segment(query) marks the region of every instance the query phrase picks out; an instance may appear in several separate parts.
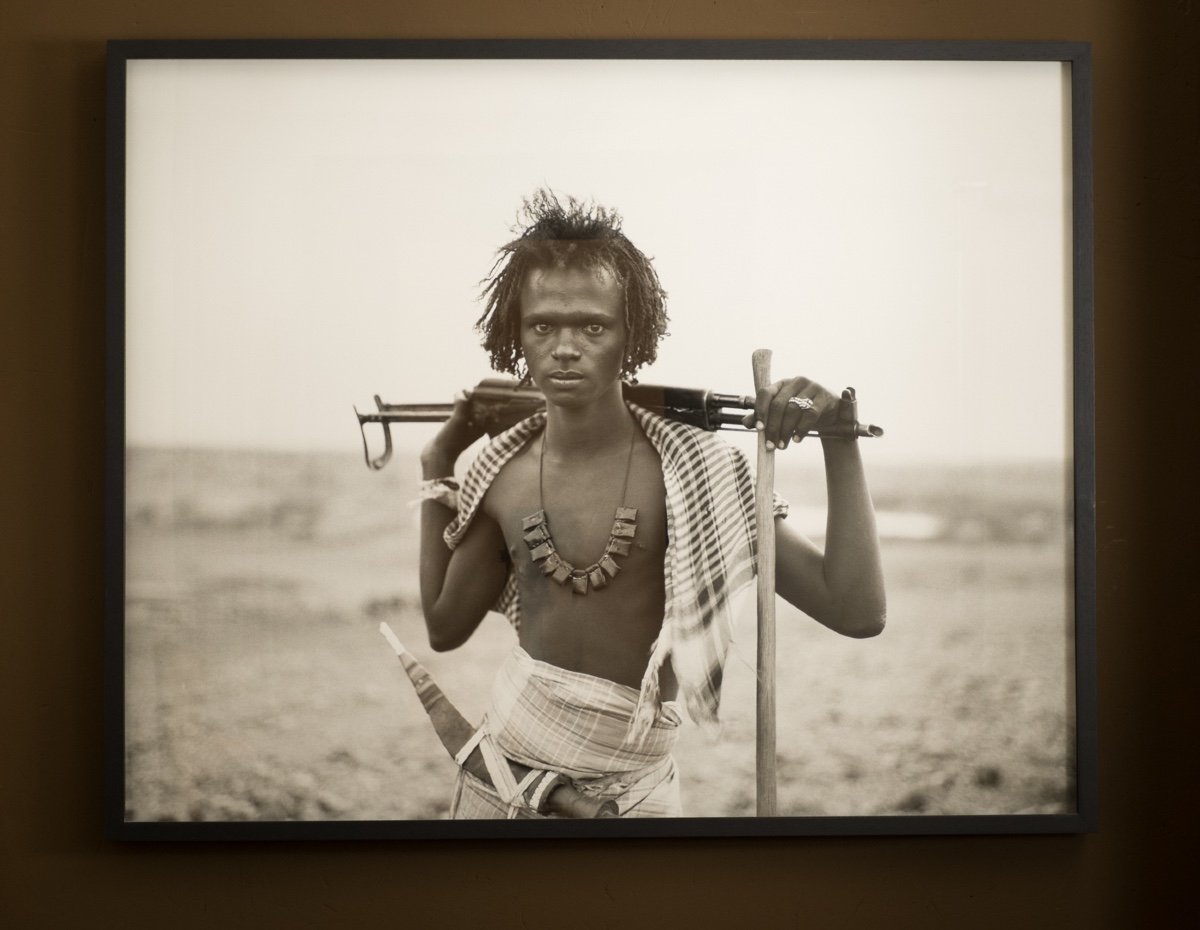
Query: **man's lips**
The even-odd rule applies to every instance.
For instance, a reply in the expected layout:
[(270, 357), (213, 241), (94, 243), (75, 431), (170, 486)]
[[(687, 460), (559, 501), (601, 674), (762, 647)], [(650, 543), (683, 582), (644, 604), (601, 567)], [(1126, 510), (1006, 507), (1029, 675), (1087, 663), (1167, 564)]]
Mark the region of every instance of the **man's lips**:
[(560, 382), (569, 382), (578, 381), (583, 379), (583, 375), (578, 372), (561, 370), (552, 372), (547, 376), (552, 380)]

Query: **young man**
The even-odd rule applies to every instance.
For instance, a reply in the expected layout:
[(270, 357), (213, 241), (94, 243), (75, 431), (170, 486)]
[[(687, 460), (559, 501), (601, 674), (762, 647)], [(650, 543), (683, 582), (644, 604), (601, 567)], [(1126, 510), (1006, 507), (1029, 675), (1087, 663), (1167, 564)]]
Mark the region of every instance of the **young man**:
[[(665, 293), (649, 260), (622, 233), (617, 213), (540, 191), (526, 204), (527, 227), (503, 248), (484, 291), (486, 310), (478, 323), (495, 369), (530, 379), (546, 396), (547, 410), (494, 439), (472, 465), (458, 494), (452, 477), (458, 456), (482, 434), (464, 400), (422, 454), (423, 492), (420, 583), (431, 648), (448, 651), (466, 642), (490, 608), (504, 611), (518, 628), (518, 644), (498, 676), (481, 734), (501, 755), (537, 770), (565, 774), (584, 792), (616, 800), (622, 816), (680, 816), (678, 782), (671, 751), (680, 721), (677, 695), (697, 722), (715, 722), (729, 626), (729, 598), (751, 580), (754, 567), (754, 501), (749, 469), (741, 453), (711, 433), (663, 419), (624, 402), (621, 383), (654, 358), (666, 325)], [(882, 631), (886, 605), (873, 512), (855, 440), (822, 440), (830, 501), (825, 553), (782, 521), (787, 506), (776, 500), (777, 593), (815, 619), (846, 636), (867, 637)], [(748, 420), (779, 450), (838, 415), (839, 399), (806, 378), (791, 378), (760, 391)], [(452, 817), (535, 816), (529, 791), (506, 797), (461, 769), (452, 809)]]

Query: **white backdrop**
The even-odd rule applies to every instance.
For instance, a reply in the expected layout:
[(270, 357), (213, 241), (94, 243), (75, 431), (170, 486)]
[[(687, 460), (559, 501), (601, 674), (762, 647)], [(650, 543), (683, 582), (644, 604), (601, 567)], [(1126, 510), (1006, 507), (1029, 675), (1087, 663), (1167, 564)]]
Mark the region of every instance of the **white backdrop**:
[[(522, 198), (541, 185), (618, 208), (630, 238), (652, 257), (670, 297), (671, 333), (644, 381), (749, 392), (751, 350), (772, 347), (776, 374), (807, 374), (835, 390), (852, 383), (861, 392), (863, 417), (886, 426), (889, 435), (871, 451), (877, 459), (957, 461), (1064, 457), (1070, 446), (1070, 162), (1067, 75), (1054, 62), (206, 61), (131, 61), (128, 86), (127, 434), (130, 445), (353, 450), (359, 442), (350, 404), (368, 405), (374, 392), (394, 401), (441, 401), (490, 373), (472, 326), (479, 314), (478, 285), (510, 231)], [(415, 443), (421, 431), (401, 430), (400, 442)]]

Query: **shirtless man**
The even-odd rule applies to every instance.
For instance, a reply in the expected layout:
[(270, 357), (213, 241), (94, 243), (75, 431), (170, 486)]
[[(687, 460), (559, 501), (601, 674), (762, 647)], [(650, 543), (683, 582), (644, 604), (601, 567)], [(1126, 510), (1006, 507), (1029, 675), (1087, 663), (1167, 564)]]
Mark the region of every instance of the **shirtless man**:
[[(503, 755), (537, 769), (567, 774), (583, 791), (616, 799), (623, 816), (680, 816), (678, 785), (670, 750), (680, 718), (675, 699), (681, 692), (693, 719), (714, 721), (728, 629), (728, 598), (753, 574), (753, 494), (742, 454), (712, 434), (656, 417), (624, 402), (620, 383), (653, 359), (665, 327), (664, 294), (648, 259), (623, 236), (617, 214), (540, 191), (525, 205), (529, 224), (520, 237), (504, 247), (485, 291), (488, 307), (479, 323), (496, 369), (529, 378), (546, 397), (547, 411), (495, 439), (470, 469), (456, 501), (451, 477), (459, 455), (482, 434), (464, 401), (422, 453), (423, 490), (420, 587), (430, 645), (439, 652), (465, 643), (490, 609), (503, 609), (517, 625), (519, 644), (498, 677), (483, 729)], [(777, 590), (781, 596), (824, 625), (851, 637), (875, 636), (884, 627), (885, 599), (873, 513), (856, 441), (822, 440), (830, 502), (825, 553), (787, 526), (777, 501)], [(763, 430), (775, 449), (787, 449), (804, 432), (836, 418), (840, 400), (813, 381), (791, 377), (760, 391), (746, 424)], [(529, 798), (504, 798), (461, 770), (452, 817), (532, 816)]]

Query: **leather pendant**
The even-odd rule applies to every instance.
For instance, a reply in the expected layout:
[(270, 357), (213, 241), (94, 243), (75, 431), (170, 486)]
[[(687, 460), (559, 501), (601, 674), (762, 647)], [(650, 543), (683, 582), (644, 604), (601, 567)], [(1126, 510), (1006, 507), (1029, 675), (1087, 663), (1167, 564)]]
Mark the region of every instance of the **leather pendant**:
[(542, 509), (535, 513), (524, 518), (522, 522), (522, 527), (523, 531), (528, 531), (538, 526), (547, 522), (545, 513)]
[(611, 533), (612, 537), (632, 539), (637, 529), (634, 525), (618, 521), (614, 523)]
[(545, 541), (550, 537), (547, 528), (543, 525), (539, 525), (524, 533), (523, 538), (528, 545), (535, 546)]

